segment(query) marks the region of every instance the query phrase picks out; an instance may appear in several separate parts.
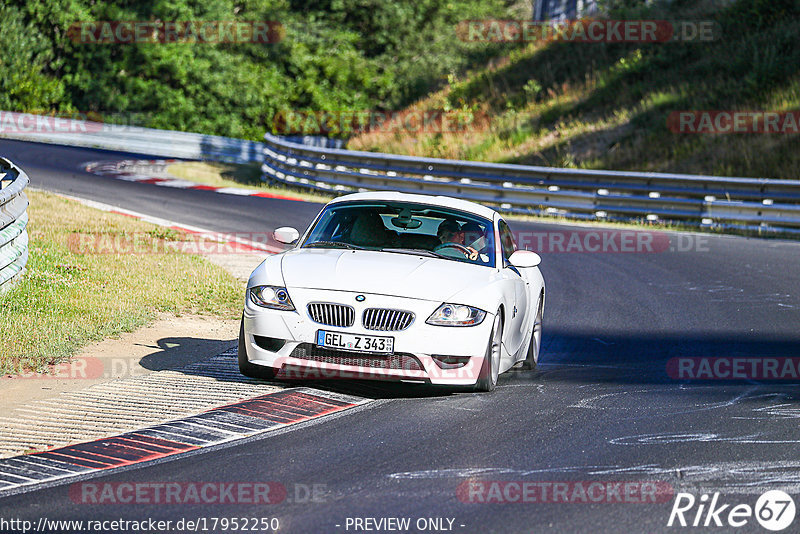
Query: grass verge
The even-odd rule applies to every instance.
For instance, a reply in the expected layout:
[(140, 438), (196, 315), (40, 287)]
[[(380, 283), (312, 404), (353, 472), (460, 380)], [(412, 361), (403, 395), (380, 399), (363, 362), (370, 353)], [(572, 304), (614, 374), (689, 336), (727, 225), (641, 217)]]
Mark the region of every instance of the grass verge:
[[(30, 256), (27, 273), (19, 283), (0, 297), (0, 374), (15, 374), (28, 369), (40, 371), (69, 358), (80, 348), (90, 342), (132, 331), (153, 321), (159, 312), (208, 314), (224, 318), (237, 318), (241, 311), (242, 287), (229, 273), (198, 256), (183, 253), (158, 245), (165, 240), (181, 240), (181, 233), (119, 215), (99, 211), (48, 193), (31, 191), (29, 213)], [(148, 253), (84, 253), (86, 249), (76, 246), (77, 239), (105, 239), (108, 244), (135, 238)]]
[(215, 187), (235, 187), (255, 190), (276, 195), (296, 198), (311, 202), (327, 203), (333, 197), (310, 192), (300, 187), (294, 188), (269, 184), (261, 180), (260, 164), (234, 164), (210, 162), (181, 162), (167, 166), (167, 172), (177, 178)]

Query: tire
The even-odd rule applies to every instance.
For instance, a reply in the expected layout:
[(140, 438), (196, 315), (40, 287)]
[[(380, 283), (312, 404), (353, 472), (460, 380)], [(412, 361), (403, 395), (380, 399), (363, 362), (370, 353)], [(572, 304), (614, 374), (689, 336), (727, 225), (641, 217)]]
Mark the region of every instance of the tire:
[(480, 392), (490, 392), (494, 390), (497, 384), (499, 372), (502, 339), (503, 323), (499, 310), (497, 311), (490, 336), (485, 357), (478, 380), (474, 386), (474, 390)]
[(527, 353), (527, 357), (522, 363), (522, 368), (524, 369), (531, 370), (536, 369), (541, 349), (543, 318), (543, 300), (540, 295), (536, 318), (534, 321), (533, 330)]
[(252, 378), (273, 379), (277, 373), (277, 370), (271, 367), (255, 365), (248, 360), (246, 349), (243, 318), (242, 318), (239, 335), (238, 346), (238, 363), (240, 372), (245, 376)]

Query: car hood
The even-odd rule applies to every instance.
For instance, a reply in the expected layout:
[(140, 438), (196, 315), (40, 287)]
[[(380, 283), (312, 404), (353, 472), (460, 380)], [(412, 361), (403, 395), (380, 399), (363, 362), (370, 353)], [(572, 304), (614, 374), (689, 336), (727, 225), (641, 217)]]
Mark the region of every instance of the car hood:
[(495, 269), (450, 260), (389, 252), (341, 250), (337, 249), (297, 249), (283, 254), (281, 269), (286, 287), (335, 290), (406, 297), (442, 302), (447, 301), (452, 296), (469, 288), (478, 289), (487, 285)]

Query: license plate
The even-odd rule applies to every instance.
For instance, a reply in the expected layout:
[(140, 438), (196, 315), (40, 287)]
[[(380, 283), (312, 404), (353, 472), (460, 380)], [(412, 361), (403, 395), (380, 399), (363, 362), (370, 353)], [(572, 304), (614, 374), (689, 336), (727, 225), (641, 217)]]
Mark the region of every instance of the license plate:
[(394, 338), (377, 336), (352, 334), (319, 330), (317, 333), (317, 346), (327, 348), (359, 352), (385, 354), (389, 354), (393, 353), (393, 346)]

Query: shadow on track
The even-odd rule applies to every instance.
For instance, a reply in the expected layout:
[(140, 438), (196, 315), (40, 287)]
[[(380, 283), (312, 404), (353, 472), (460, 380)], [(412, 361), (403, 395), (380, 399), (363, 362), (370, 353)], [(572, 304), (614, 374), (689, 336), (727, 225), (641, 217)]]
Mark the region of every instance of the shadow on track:
[[(745, 359), (759, 365), (759, 361), (768, 358), (799, 358), (794, 362), (795, 370), (800, 362), (800, 333), (795, 337), (746, 334), (724, 336), (675, 333), (643, 334), (635, 336), (610, 332), (586, 332), (550, 329), (543, 343), (543, 353), (540, 362), (538, 378), (544, 381), (557, 374), (559, 379), (590, 383), (598, 382), (628, 384), (675, 383), (686, 381), (694, 383), (703, 380), (677, 378), (676, 365), (680, 359), (713, 358)], [(716, 379), (703, 381), (709, 383), (753, 383), (753, 379), (739, 379), (729, 380)], [(800, 369), (797, 379), (764, 381), (764, 383), (800, 383)]]
[[(168, 370), (195, 376), (202, 376), (217, 379), (223, 388), (225, 383), (251, 383), (258, 382), (286, 387), (310, 387), (328, 391), (374, 399), (440, 397), (463, 391), (462, 389), (435, 387), (420, 383), (412, 383), (377, 380), (342, 380), (336, 379), (318, 380), (263, 380), (246, 377), (239, 372), (236, 356), (235, 340), (229, 341), (181, 337), (165, 337), (157, 341), (158, 349), (142, 358), (139, 363), (144, 368), (153, 371), (163, 371)], [(212, 357), (204, 356), (198, 357), (197, 354), (220, 354)]]
[[(800, 358), (800, 337), (773, 337), (761, 334), (728, 336), (667, 334), (643, 336), (550, 329), (544, 339), (542, 356), (538, 369), (530, 371), (515, 368), (500, 376), (500, 385), (547, 387), (549, 383), (602, 384), (608, 385), (659, 384), (697, 384), (722, 386), (734, 384), (748, 384), (775, 385), (800, 384), (800, 378), (776, 380), (728, 379), (679, 379), (668, 374), (669, 361), (679, 358), (744, 358), (749, 361), (767, 358)], [(221, 382), (243, 383), (256, 381), (239, 374), (234, 351), (228, 351), (222, 356), (187, 363), (187, 359), (177, 356), (183, 346), (210, 346), (220, 341), (174, 338), (163, 338), (157, 344), (163, 349), (143, 358), (140, 365), (155, 371), (169, 369), (187, 374), (211, 377)], [(373, 399), (432, 398), (470, 393), (467, 388), (439, 387), (425, 384), (375, 380), (317, 380), (261, 381), (287, 387), (310, 387)], [(796, 369), (800, 360), (795, 360)]]

